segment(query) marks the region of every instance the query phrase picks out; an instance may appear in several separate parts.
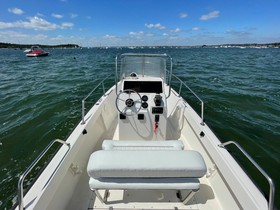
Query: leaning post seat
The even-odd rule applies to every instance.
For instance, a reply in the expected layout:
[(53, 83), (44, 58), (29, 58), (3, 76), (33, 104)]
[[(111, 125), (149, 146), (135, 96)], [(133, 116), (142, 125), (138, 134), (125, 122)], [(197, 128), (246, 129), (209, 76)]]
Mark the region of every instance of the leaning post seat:
[(183, 150), (184, 148), (184, 144), (179, 140), (161, 140), (157, 141), (139, 140), (104, 140), (102, 144), (102, 149), (105, 150)]
[(98, 192), (99, 189), (104, 189), (107, 191), (111, 189), (117, 189), (121, 190), (130, 189), (140, 189), (147, 190), (151, 189), (156, 190), (191, 190), (191, 193), (182, 201), (185, 205), (197, 190), (198, 192), (200, 185), (199, 178), (205, 175), (206, 171), (206, 165), (200, 153), (196, 151), (187, 150), (101, 150), (93, 153), (90, 157), (87, 168), (87, 172), (90, 177), (89, 183), (90, 189), (94, 191), (99, 199), (105, 203), (107, 198), (102, 198)]

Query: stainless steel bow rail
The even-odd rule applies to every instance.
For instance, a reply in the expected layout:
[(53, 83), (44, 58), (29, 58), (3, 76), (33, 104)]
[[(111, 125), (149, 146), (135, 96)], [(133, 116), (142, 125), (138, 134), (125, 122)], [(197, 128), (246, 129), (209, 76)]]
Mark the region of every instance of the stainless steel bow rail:
[[(54, 140), (50, 143), (49, 144), (41, 153), (33, 162), (26, 170), (21, 176), (18, 183), (18, 196), (19, 210), (23, 210), (24, 209), (23, 194), (23, 183), (25, 178), (30, 172), (34, 167), (41, 159), (46, 153), (53, 145), (55, 142), (65, 145), (69, 146), (67, 151), (64, 155), (57, 167), (56, 169), (60, 166), (61, 162), (63, 161), (65, 157), (68, 153), (70, 148), (70, 143), (68, 143), (64, 141), (57, 139), (55, 140)], [(56, 170), (54, 170), (55, 171), (51, 174), (53, 175), (54, 174)]]
[[(183, 86), (189, 90), (195, 97), (200, 103), (201, 105), (201, 115), (200, 113), (201, 121), (201, 125), (204, 125), (204, 103), (198, 95), (184, 82), (178, 77), (175, 75), (171, 73), (172, 79), (173, 77), (176, 78), (180, 83), (178, 95), (181, 95), (182, 86)], [(170, 86), (172, 85), (170, 84), (169, 84)]]
[(88, 97), (98, 88), (102, 85), (103, 94), (104, 96), (106, 92), (105, 88), (104, 83), (109, 77), (111, 77), (112, 74), (111, 74), (104, 79), (90, 92), (82, 101), (82, 124), (85, 124), (85, 119), (84, 121), (85, 113), (85, 103)]
[(247, 158), (263, 175), (267, 180), (270, 186), (270, 191), (269, 195), (268, 208), (269, 210), (273, 210), (274, 206), (275, 188), (273, 181), (265, 171), (255, 162), (252, 158), (237, 142), (233, 141), (228, 141), (218, 145), (220, 147), (226, 149), (225, 146), (229, 145), (230, 144), (234, 144)]

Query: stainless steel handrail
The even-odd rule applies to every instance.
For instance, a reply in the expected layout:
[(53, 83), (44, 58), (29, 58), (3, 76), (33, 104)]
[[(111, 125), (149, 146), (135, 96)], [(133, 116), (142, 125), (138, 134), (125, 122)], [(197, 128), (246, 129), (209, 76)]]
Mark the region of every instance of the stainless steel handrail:
[[(52, 146), (53, 144), (57, 142), (68, 146), (68, 150), (67, 151), (63, 157), (60, 163), (61, 163), (63, 159), (64, 159), (66, 155), (69, 151), (70, 147), (70, 143), (68, 143), (64, 141), (57, 139), (51, 142), (32, 163), (20, 177), (18, 184), (18, 200), (19, 210), (23, 210), (24, 209), (23, 194), (23, 183), (25, 178), (30, 172), (34, 167), (41, 159)], [(52, 174), (54, 174), (55, 170)]]
[(218, 145), (220, 147), (226, 149), (225, 146), (230, 144), (234, 144), (249, 160), (262, 174), (267, 180), (270, 186), (270, 191), (269, 195), (268, 208), (269, 210), (273, 210), (274, 206), (275, 188), (273, 181), (265, 171), (253, 160), (250, 156), (237, 142), (233, 141), (228, 141)]
[(104, 96), (106, 92), (105, 88), (104, 83), (112, 74), (111, 74), (104, 79), (90, 92), (82, 101), (82, 124), (85, 124), (85, 119), (84, 121), (85, 113), (85, 102), (90, 95), (98, 88), (102, 85), (103, 93)]
[[(201, 125), (204, 125), (204, 103), (198, 95), (184, 82), (178, 77), (175, 75), (171, 73), (172, 77), (175, 77), (180, 83), (179, 91), (178, 94), (181, 95), (182, 84), (183, 85), (197, 98), (200, 102), (201, 104)], [(172, 85), (170, 84), (169, 84), (170, 86)]]

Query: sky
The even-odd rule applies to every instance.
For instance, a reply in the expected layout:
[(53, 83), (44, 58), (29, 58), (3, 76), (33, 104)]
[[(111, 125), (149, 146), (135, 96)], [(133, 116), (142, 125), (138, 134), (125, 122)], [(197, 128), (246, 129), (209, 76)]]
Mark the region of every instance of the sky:
[(51, 45), (62, 44), (77, 44), (84, 47), (109, 46), (183, 46), (229, 44), (258, 43), (265, 43), (280, 42), (280, 0), (0, 0), (0, 42), (23, 44), (47, 44)]

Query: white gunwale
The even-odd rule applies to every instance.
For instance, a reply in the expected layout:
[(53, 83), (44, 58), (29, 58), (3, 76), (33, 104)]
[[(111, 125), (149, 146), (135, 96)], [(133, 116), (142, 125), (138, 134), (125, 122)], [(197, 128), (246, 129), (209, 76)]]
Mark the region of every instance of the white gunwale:
[[(263, 194), (225, 148), (221, 146), (221, 142), (203, 120), (203, 114), (204, 105), (202, 100), (191, 90), (201, 103), (202, 107), (200, 117), (194, 110), (187, 101), (181, 96), (182, 80), (179, 92), (174, 91), (171, 86), (172, 70), (172, 58), (165, 54), (160, 55), (142, 54), (125, 54), (116, 58), (116, 84), (106, 92), (103, 86), (104, 93), (100, 98), (86, 114), (84, 112), (87, 96), (82, 103), (83, 112), (81, 121), (65, 141), (68, 144), (63, 144), (26, 194), (21, 199), (23, 180), (26, 174), (21, 177), (19, 184), (19, 199), (20, 205), (15, 209), (121, 209), (224, 209), (266, 209), (273, 210), (274, 186), (272, 180), (267, 176), (271, 182), (270, 201), (266, 200)], [(178, 199), (176, 190), (109, 190), (108, 204), (101, 202), (89, 188), (89, 176), (87, 172), (87, 166), (91, 153), (100, 150), (103, 140), (108, 139), (119, 141), (129, 140), (132, 136), (137, 140), (148, 140), (152, 141), (165, 140), (180, 140), (184, 145), (184, 150), (195, 150), (201, 154), (205, 162), (207, 170), (206, 174), (200, 179), (200, 189), (186, 205)], [(141, 96), (148, 95), (148, 109), (141, 108), (139, 113), (144, 115), (147, 130), (143, 130), (142, 123), (134, 118), (138, 113), (132, 116), (127, 115), (126, 121), (122, 121), (116, 108), (116, 97), (124, 88), (124, 81), (162, 81), (162, 100), (163, 112), (160, 117), (157, 133), (153, 129), (155, 114), (151, 114), (151, 109), (154, 105), (153, 99), (157, 93), (140, 93)], [(122, 62), (131, 62), (130, 58), (135, 59), (139, 58), (146, 63), (159, 60), (159, 64), (164, 59), (171, 62), (170, 71), (166, 71), (166, 62), (159, 77), (147, 76), (146, 74), (134, 76), (123, 70), (131, 70)], [(183, 87), (190, 89), (184, 82)], [(127, 63), (130, 68), (134, 63)], [(99, 86), (104, 84), (102, 80)], [(129, 127), (131, 132), (128, 132)]]

